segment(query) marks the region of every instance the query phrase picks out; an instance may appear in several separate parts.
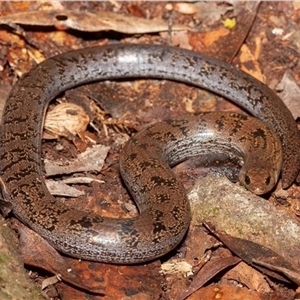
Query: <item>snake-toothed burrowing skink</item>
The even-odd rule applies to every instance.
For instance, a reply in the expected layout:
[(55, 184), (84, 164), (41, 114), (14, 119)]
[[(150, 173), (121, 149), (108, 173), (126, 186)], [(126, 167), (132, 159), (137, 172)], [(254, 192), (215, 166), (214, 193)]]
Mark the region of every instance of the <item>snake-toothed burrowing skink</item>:
[[(46, 60), (35, 67), (14, 86), (10, 94), (4, 111), (1, 135), (1, 176), (4, 198), (12, 204), (14, 214), (22, 221), (42, 236), (57, 249), (72, 256), (92, 260), (117, 263), (134, 263), (150, 260), (167, 252), (178, 244), (188, 228), (190, 217), (189, 207), (183, 187), (174, 177), (165, 163), (173, 164), (184, 159), (191, 154), (201, 153), (205, 146), (204, 136), (211, 135), (209, 151), (223, 149), (232, 151), (244, 158), (244, 173), (240, 174), (240, 181), (250, 189), (252, 184), (262, 184), (262, 192), (277, 181), (279, 170), (273, 172), (271, 167), (267, 166), (268, 175), (251, 173), (249, 161), (260, 167), (260, 157), (249, 160), (250, 150), (238, 145), (244, 143), (251, 149), (246, 132), (241, 129), (247, 127), (255, 138), (254, 146), (257, 151), (263, 151), (265, 156), (275, 157), (274, 165), (280, 169), (280, 158), (278, 144), (262, 124), (248, 126), (246, 119), (237, 116), (230, 121), (220, 115), (210, 122), (206, 121), (204, 116), (199, 117), (204, 125), (187, 121), (165, 122), (150, 128), (146, 133), (141, 133), (141, 140), (134, 138), (121, 155), (121, 166), (122, 175), (140, 210), (139, 217), (125, 220), (104, 218), (71, 208), (53, 198), (49, 193), (44, 183), (41, 162), (41, 133), (45, 110), (50, 100), (67, 89), (87, 82), (117, 78), (158, 78), (175, 80), (210, 90), (227, 98), (266, 123), (280, 138), (283, 151), (282, 181), (284, 187), (288, 187), (298, 174), (300, 163), (300, 137), (292, 115), (277, 95), (265, 85), (227, 64), (191, 51), (166, 46), (144, 45), (108, 45), (108, 46), (83, 49), (62, 54)], [(215, 135), (217, 130), (225, 128), (223, 133)], [(156, 150), (146, 150), (151, 144)], [(134, 171), (126, 168), (136, 166)], [(228, 139), (218, 141), (221, 136)], [(201, 128), (207, 130), (201, 133)]]

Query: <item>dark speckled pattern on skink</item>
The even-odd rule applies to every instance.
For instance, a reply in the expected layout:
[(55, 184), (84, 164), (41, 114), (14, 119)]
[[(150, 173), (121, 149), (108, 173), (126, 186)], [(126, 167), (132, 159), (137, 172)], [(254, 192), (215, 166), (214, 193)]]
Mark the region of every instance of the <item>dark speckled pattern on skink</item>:
[[(12, 202), (14, 214), (59, 250), (70, 255), (91, 260), (118, 263), (133, 263), (147, 261), (164, 254), (177, 245), (184, 235), (189, 225), (190, 215), (189, 207), (183, 187), (175, 178), (166, 163), (174, 164), (193, 154), (212, 150), (232, 151), (245, 161), (239, 177), (242, 184), (254, 192), (259, 193), (267, 191), (276, 183), (281, 165), (281, 144), (283, 152), (282, 178), (284, 187), (291, 185), (299, 171), (299, 159), (300, 139), (297, 127), (290, 112), (276, 94), (265, 85), (227, 64), (194, 52), (166, 46), (142, 45), (110, 45), (103, 47), (89, 48), (65, 53), (49, 59), (38, 65), (22, 78), (13, 88), (4, 111), (1, 135), (1, 178), (3, 182), (3, 193), (7, 201)], [(132, 78), (134, 77), (173, 79), (207, 89), (226, 97), (266, 123), (279, 137), (281, 142), (261, 122), (234, 114), (227, 120), (228, 114), (212, 114), (212, 120), (208, 121), (204, 115), (199, 116), (200, 122), (188, 121), (180, 121), (164, 122), (138, 134), (125, 148), (120, 163), (122, 174), (141, 212), (137, 218), (122, 220), (109, 219), (69, 208), (52, 197), (45, 186), (41, 166), (41, 134), (45, 110), (50, 100), (62, 92), (77, 85), (92, 81), (116, 78)], [(205, 139), (209, 129), (211, 133), (210, 145)], [(260, 160), (270, 155), (270, 161)], [(136, 169), (127, 170), (135, 164)], [(251, 126), (248, 122), (255, 122)], [(252, 137), (250, 143), (249, 133)]]

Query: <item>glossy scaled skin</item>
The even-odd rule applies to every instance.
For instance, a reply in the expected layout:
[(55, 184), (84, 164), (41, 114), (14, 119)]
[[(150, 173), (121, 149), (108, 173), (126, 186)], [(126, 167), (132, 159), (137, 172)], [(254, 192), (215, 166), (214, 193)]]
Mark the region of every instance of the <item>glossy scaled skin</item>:
[[(183, 187), (166, 166), (165, 161), (173, 164), (186, 158), (189, 153), (190, 143), (194, 143), (195, 128), (202, 127), (196, 123), (184, 125), (179, 131), (175, 121), (161, 127), (151, 127), (159, 137), (153, 148), (162, 149), (161, 156), (155, 157), (144, 157), (141, 152), (128, 151), (129, 147), (141, 148), (143, 144), (148, 144), (149, 132), (145, 134), (141, 141), (134, 139), (131, 145), (126, 147), (121, 157), (121, 166), (122, 174), (141, 212), (138, 217), (126, 220), (107, 219), (70, 208), (55, 200), (49, 193), (44, 183), (41, 165), (41, 133), (45, 110), (50, 100), (63, 91), (80, 84), (97, 80), (140, 77), (172, 79), (205, 88), (226, 97), (263, 121), (278, 134), (282, 143), (283, 155), (283, 166), (282, 171), (283, 185), (288, 188), (298, 173), (300, 164), (299, 160), (300, 138), (296, 125), (289, 111), (278, 97), (266, 86), (247, 75), (222, 62), (193, 52), (166, 46), (134, 45), (109, 45), (111, 46), (89, 48), (62, 54), (47, 60), (34, 68), (15, 85), (9, 97), (3, 116), (3, 125), (1, 133), (1, 175), (4, 198), (12, 203), (14, 214), (59, 250), (72, 256), (98, 261), (117, 263), (133, 263), (147, 261), (160, 256), (172, 249), (181, 241), (189, 225), (190, 215), (189, 207)], [(232, 144), (232, 138), (228, 132), (239, 129), (229, 122), (225, 122), (229, 126), (221, 135), (228, 138), (227, 145), (223, 147), (213, 138), (217, 150), (223, 148), (229, 150), (229, 144), (234, 147), (234, 152), (245, 160), (245, 164), (240, 174), (240, 181), (254, 192), (259, 193), (269, 190), (276, 183), (281, 165), (278, 141), (264, 125), (259, 122), (257, 126), (261, 129), (265, 156), (271, 156), (274, 164), (270, 166), (264, 162), (260, 162), (265, 171), (256, 175), (248, 164), (254, 158), (248, 159), (252, 142), (239, 131), (241, 141), (246, 139), (246, 147), (239, 147), (236, 140)], [(178, 156), (175, 160), (168, 155), (180, 134), (183, 138)], [(242, 117), (239, 122), (246, 128), (252, 128)], [(136, 170), (128, 172), (127, 166), (138, 165)], [(203, 123), (211, 127), (216, 126), (216, 120), (209, 122)], [(147, 167), (148, 173), (146, 177), (139, 172)], [(206, 148), (200, 142), (199, 150)], [(196, 133), (197, 139), (201, 140), (201, 134)], [(258, 187), (253, 187), (258, 180)], [(221, 122), (220, 115), (217, 121)], [(132, 183), (138, 181), (138, 185)]]

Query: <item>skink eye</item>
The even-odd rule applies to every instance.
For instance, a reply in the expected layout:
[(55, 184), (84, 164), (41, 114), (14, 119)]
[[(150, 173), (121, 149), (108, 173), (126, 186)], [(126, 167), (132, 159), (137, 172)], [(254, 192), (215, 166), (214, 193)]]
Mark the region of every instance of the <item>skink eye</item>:
[(246, 176), (245, 174), (244, 181), (248, 186), (251, 182), (250, 177), (247, 175)]
[(268, 176), (265, 181), (265, 184), (268, 185), (269, 185), (271, 181), (271, 177), (269, 176)]

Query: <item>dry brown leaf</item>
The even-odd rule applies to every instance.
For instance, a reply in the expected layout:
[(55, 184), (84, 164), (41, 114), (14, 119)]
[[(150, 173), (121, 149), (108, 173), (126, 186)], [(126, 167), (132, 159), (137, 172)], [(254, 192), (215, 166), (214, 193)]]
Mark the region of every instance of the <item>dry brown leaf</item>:
[[(172, 38), (170, 42), (170, 45), (174, 46), (178, 46), (181, 48), (192, 50), (192, 46), (189, 43), (190, 38), (189, 35), (188, 31), (176, 31), (172, 33)], [(169, 37), (169, 33), (167, 32), (161, 32), (160, 35), (163, 39), (168, 39)]]
[[(160, 19), (146, 19), (134, 17), (106, 11), (94, 13), (65, 10), (51, 10), (47, 11), (35, 11), (13, 14), (0, 17), (0, 24), (10, 25), (18, 30), (21, 28), (16, 28), (15, 24), (38, 26), (54, 26), (59, 29), (63, 30), (69, 28), (81, 31), (91, 32), (95, 32), (111, 30), (129, 34), (137, 34), (153, 32), (167, 31), (170, 29), (168, 23)], [(172, 30), (189, 30), (189, 26), (180, 25), (172, 25)]]
[(158, 274), (159, 267), (159, 263), (146, 264), (129, 266), (122, 266), (97, 263), (98, 262), (80, 261), (70, 258), (67, 261), (71, 264), (72, 272), (80, 277), (85, 284), (92, 288), (100, 290), (102, 287), (102, 292), (106, 297), (97, 296), (85, 293), (77, 289), (76, 290), (68, 285), (64, 284), (60, 284), (59, 287), (61, 299), (100, 300), (113, 300), (118, 299), (127, 300), (156, 300), (160, 299), (162, 277)]
[(228, 271), (224, 276), (225, 279), (238, 281), (240, 283), (244, 286), (246, 286), (251, 290), (263, 293), (270, 293), (272, 290), (266, 278), (266, 276), (261, 273), (247, 264), (243, 262), (240, 262), (240, 263)]
[[(299, 276), (295, 276), (289, 277), (288, 273), (295, 274), (297, 270), (283, 257), (271, 249), (246, 239), (242, 239), (225, 234), (223, 232), (217, 231), (214, 228), (211, 223), (205, 223), (205, 227), (219, 239), (225, 245), (234, 253), (250, 265), (254, 267), (263, 273), (271, 277), (279, 280), (285, 282), (293, 281), (297, 284), (300, 284)], [(264, 267), (260, 264), (265, 264), (272, 265), (272, 268)], [(290, 272), (286, 272), (287, 269)], [(289, 278), (290, 280), (286, 279)]]
[(197, 12), (194, 18), (198, 18), (200, 20), (208, 26), (208, 25), (220, 20), (222, 16), (228, 12), (233, 10), (233, 6), (224, 4), (221, 4), (217, 2), (209, 2), (211, 1), (206, 2), (202, 1), (197, 1), (199, 2), (194, 3), (195, 8), (196, 6)]
[(241, 62), (241, 70), (251, 75), (262, 82), (265, 83), (265, 78), (260, 69), (259, 63), (258, 62), (255, 57), (251, 52), (247, 45), (243, 44), (241, 48), (240, 60)]
[[(241, 287), (236, 285), (222, 284), (215, 284), (201, 289), (192, 295), (191, 297), (187, 298), (187, 300), (209, 300), (213, 299), (230, 300), (234, 299), (237, 300), (262, 300), (264, 296), (257, 293), (249, 290), (245, 287)], [(277, 300), (276, 298), (272, 298), (273, 300)]]
[(199, 289), (217, 274), (227, 268), (231, 266), (233, 266), (240, 262), (240, 259), (237, 257), (232, 257), (219, 258), (219, 259), (212, 260), (207, 263), (203, 267), (194, 278), (193, 281), (188, 288), (182, 294), (177, 297), (176, 296), (176, 300), (183, 300), (185, 299)]
[(81, 278), (76, 273), (72, 271), (72, 267), (69, 262), (69, 261), (65, 259), (52, 247), (39, 235), (27, 227), (20, 223), (19, 222), (18, 227), (20, 237), (19, 240), (20, 244), (19, 248), (25, 264), (39, 268), (45, 270), (54, 274), (60, 274), (60, 277), (65, 281), (80, 288), (91, 291), (99, 291), (99, 289), (91, 288), (84, 284)]
[(103, 166), (105, 159), (110, 148), (106, 146), (100, 145), (96, 145), (90, 148), (89, 148), (84, 152), (78, 155), (77, 158), (71, 161), (64, 162), (60, 161), (55, 162), (53, 161), (51, 162), (47, 159), (45, 159), (45, 166), (46, 176), (51, 176), (59, 174), (68, 174), (77, 172), (96, 171), (100, 171)]
[(299, 102), (300, 88), (295, 79), (291, 70), (287, 70), (279, 84), (277, 85), (276, 90), (281, 92), (279, 94), (281, 98), (285, 103), (293, 115), (293, 116), (296, 120), (300, 115), (300, 107)]
[(227, 36), (230, 32), (230, 30), (229, 30), (224, 27), (220, 27), (219, 29), (213, 30), (209, 32), (204, 33), (203, 36), (202, 40), (201, 40), (205, 47), (209, 47), (210, 46), (217, 41), (222, 37)]

